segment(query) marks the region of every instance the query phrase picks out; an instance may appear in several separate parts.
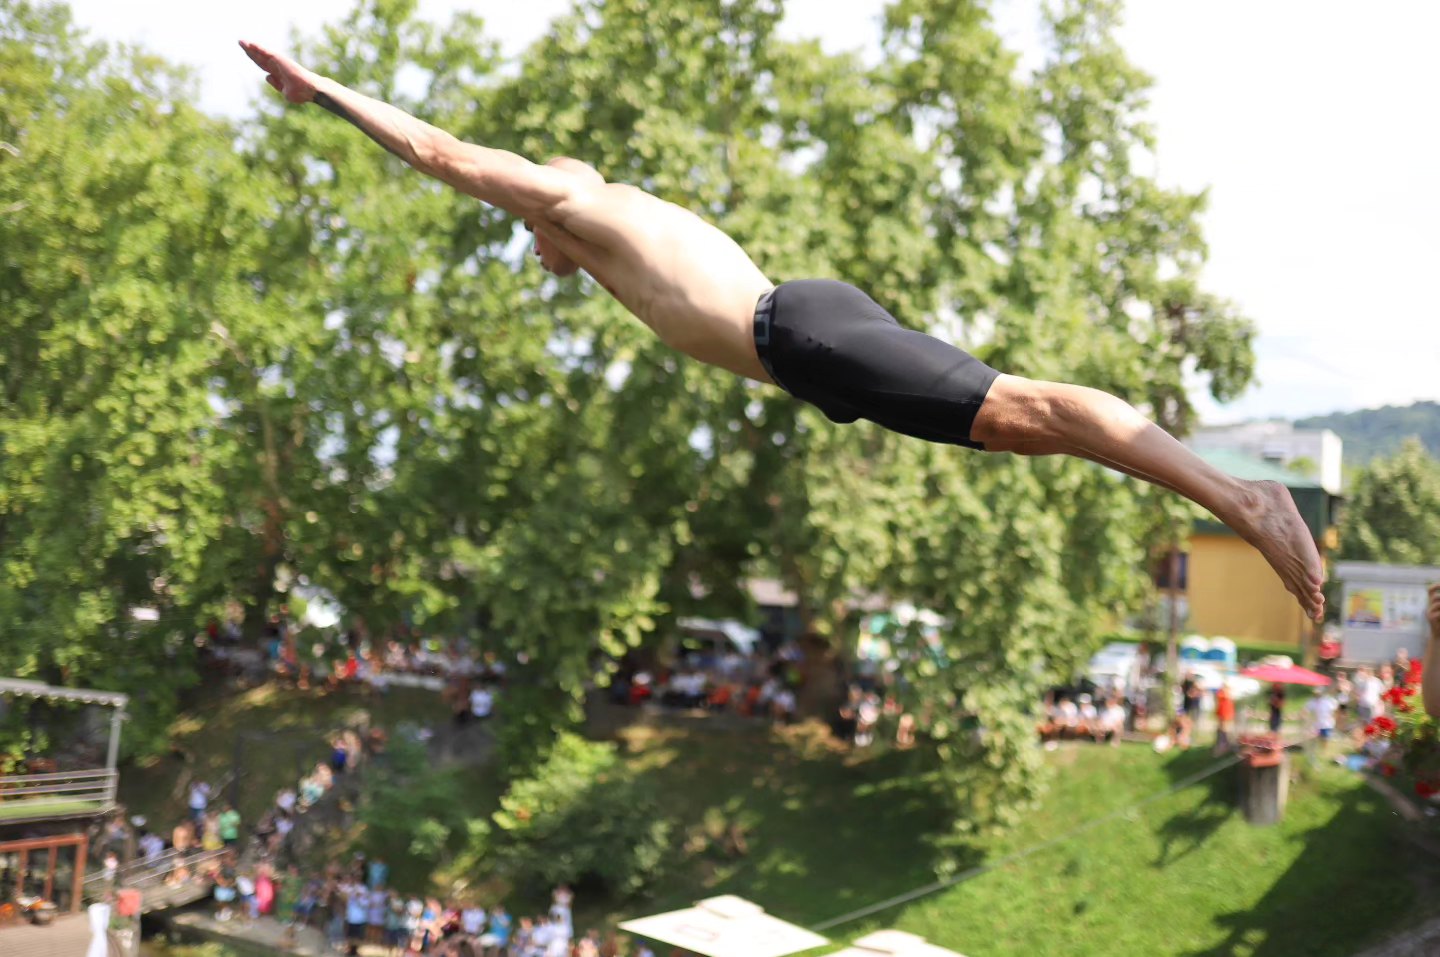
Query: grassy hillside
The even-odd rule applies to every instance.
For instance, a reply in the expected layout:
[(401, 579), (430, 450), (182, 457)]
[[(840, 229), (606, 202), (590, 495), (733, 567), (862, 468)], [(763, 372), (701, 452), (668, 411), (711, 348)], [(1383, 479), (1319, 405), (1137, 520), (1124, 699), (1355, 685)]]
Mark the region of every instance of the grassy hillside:
[[(841, 942), (882, 927), (898, 927), (975, 957), (1182, 955), (1186, 957), (1346, 957), (1440, 911), (1440, 860), (1416, 849), (1406, 837), (1407, 824), (1358, 776), (1329, 763), (1308, 766), (1300, 759), (1285, 821), (1275, 828), (1250, 827), (1235, 810), (1236, 769), (1228, 768), (1203, 782), (1165, 793), (1214, 763), (1207, 750), (1158, 755), (1145, 746), (1079, 746), (1046, 755), (1055, 772), (1052, 789), (1014, 831), (976, 842), (961, 853), (960, 867), (995, 863), (1035, 844), (1045, 848), (948, 889), (826, 933)], [(943, 802), (919, 752), (858, 755), (832, 746), (823, 728), (810, 724), (774, 733), (763, 728), (730, 729), (707, 722), (688, 727), (632, 727), (620, 732), (630, 764), (657, 786), (665, 814), (681, 825), (672, 875), (644, 901), (610, 902), (581, 886), (575, 917), (580, 930), (688, 904), (703, 897), (732, 892), (755, 900), (780, 917), (808, 926), (930, 883), (947, 827)], [(436, 717), (434, 700), (307, 700), (259, 692), (217, 702), (204, 723), (183, 737), (212, 757), (201, 766), (209, 775), (221, 771), (226, 742), (239, 728), (334, 722), (355, 706), (375, 709), (378, 721)], [(287, 764), (290, 745), (277, 734), (254, 742), (255, 768)], [(494, 799), (478, 796), (469, 813), (483, 817)], [(516, 912), (539, 909), (544, 902), (511, 900)], [(130, 774), (138, 792), (150, 776), (158, 769)], [(163, 810), (172, 811), (166, 789), (152, 786)], [(1046, 845), (1099, 817), (1103, 823)], [(725, 838), (740, 833), (743, 854)]]
[(1407, 437), (1418, 437), (1432, 456), (1440, 458), (1440, 402), (1419, 402), (1406, 406), (1392, 406), (1299, 419), (1294, 423), (1297, 427), (1311, 429), (1331, 429), (1344, 440), (1346, 465), (1360, 465), (1376, 457), (1393, 453)]
[[(1056, 952), (1072, 957), (1123, 957), (1154, 954), (1345, 957), (1437, 911), (1440, 864), (1403, 840), (1399, 818), (1359, 777), (1328, 763), (1299, 773), (1285, 822), (1275, 828), (1252, 827), (1233, 810), (1234, 768), (945, 891), (826, 933), (838, 941), (891, 925), (976, 957), (1017, 957)], [(576, 917), (588, 926), (677, 906), (720, 892), (749, 896), (784, 918), (809, 925), (929, 883), (944, 815), (918, 761), (899, 753), (868, 760), (830, 751), (804, 731), (779, 735), (631, 732), (632, 760), (655, 776), (672, 814), (698, 828), (723, 821), (739, 823), (747, 833), (748, 853), (741, 857), (713, 854), (693, 859), (651, 900), (619, 909), (583, 907)], [(1069, 746), (1047, 757), (1058, 771), (1052, 791), (1017, 830), (971, 847), (961, 865), (991, 862), (1159, 793), (1213, 764), (1207, 751), (1155, 755), (1148, 747)]]

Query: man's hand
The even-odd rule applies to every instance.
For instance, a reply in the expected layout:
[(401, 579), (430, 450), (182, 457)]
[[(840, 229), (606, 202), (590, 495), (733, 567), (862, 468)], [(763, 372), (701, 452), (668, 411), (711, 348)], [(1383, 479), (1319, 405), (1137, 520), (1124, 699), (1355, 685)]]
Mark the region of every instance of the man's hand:
[(317, 92), (316, 76), (289, 58), (269, 52), (256, 44), (241, 40), (240, 46), (250, 58), (267, 74), (266, 79), (269, 84), (282, 93), (289, 102), (299, 104), (310, 102)]
[(1440, 645), (1440, 583), (1430, 586), (1429, 593), (1430, 599), (1427, 616), (1430, 626), (1431, 640)]

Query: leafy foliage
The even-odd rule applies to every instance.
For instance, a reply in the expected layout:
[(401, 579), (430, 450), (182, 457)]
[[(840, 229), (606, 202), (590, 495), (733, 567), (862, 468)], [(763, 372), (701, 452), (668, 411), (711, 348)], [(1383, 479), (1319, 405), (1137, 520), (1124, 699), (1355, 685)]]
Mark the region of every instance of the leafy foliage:
[[(840, 429), (786, 395), (676, 357), (584, 278), (561, 282), (530, 272), (517, 223), (415, 174), (325, 112), (264, 99), (242, 135), (188, 108), (182, 79), (153, 61), (85, 44), (58, 8), (1, 0), (0, 136), (20, 151), (0, 156), (0, 211), (0, 246), (36, 252), (4, 261), (0, 489), (0, 626), (37, 640), (0, 651), (0, 668), (134, 688), (181, 681), (186, 663), (174, 635), (236, 598), (253, 630), (297, 582), (325, 588), (375, 630), (406, 619), (429, 631), (490, 625), (486, 640), (527, 661), (501, 731), (512, 769), (522, 769), (576, 722), (595, 657), (648, 641), (675, 613), (737, 610), (739, 581), (773, 573), (799, 595), (807, 627), (842, 647), (848, 597), (876, 591), (944, 613), (943, 655), (908, 676), (922, 733), (943, 759), (959, 819), (969, 827), (1014, 818), (1045, 780), (1027, 714), (1044, 686), (1085, 658), (1103, 629), (1144, 595), (1146, 553), (1184, 526), (1188, 506), (1083, 462), (980, 455), (902, 438), (865, 424)], [(424, 23), (410, 0), (368, 0), (298, 52), (303, 63), (470, 139), (540, 159), (565, 152), (705, 215), (741, 242), (774, 280), (833, 275), (862, 286), (906, 324), (957, 341), (1007, 373), (1082, 382), (1120, 394), (1178, 433), (1193, 420), (1186, 376), (1199, 375), (1218, 398), (1236, 395), (1253, 375), (1252, 326), (1200, 286), (1202, 196), (1163, 189), (1144, 169), (1156, 145), (1142, 118), (1147, 81), (1117, 46), (1118, 3), (1069, 0), (1050, 15), (1047, 64), (1024, 76), (978, 0), (897, 0), (883, 22), (884, 60), (875, 66), (777, 35), (778, 0), (584, 0), (505, 72), (477, 17)], [(132, 639), (115, 624), (133, 603), (158, 606), (168, 627)]]
[(657, 803), (636, 774), (618, 754), (613, 742), (591, 742), (569, 733), (561, 734), (533, 775), (513, 782), (492, 819), (493, 826), (474, 830), (468, 857), (473, 867), (500, 874), (519, 887), (535, 894), (563, 883), (596, 882), (621, 898), (633, 895), (654, 884), (674, 852), (671, 845), (672, 824), (657, 812)]
[(468, 787), (463, 768), (456, 766), (433, 767), (425, 746), (400, 736), (392, 742), (382, 757), (367, 768), (356, 816), (361, 828), (359, 845), (370, 857), (383, 859), (390, 866), (390, 886), (415, 891), (427, 889), (431, 872), (444, 867), (463, 846), (468, 833), (469, 815), (476, 796)]
[(1341, 523), (1340, 558), (1399, 564), (1440, 565), (1440, 462), (1428, 455), (1418, 440), (1406, 440), (1395, 455), (1376, 459), (1355, 473)]

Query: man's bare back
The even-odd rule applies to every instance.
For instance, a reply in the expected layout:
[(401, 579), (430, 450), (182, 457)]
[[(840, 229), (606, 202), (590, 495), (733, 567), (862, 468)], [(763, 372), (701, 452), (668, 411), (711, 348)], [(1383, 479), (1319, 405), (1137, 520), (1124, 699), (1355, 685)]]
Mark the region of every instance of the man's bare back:
[(728, 236), (689, 211), (625, 184), (583, 185), (546, 219), (532, 221), (537, 233), (595, 279), (666, 344), (694, 358), (762, 382), (771, 381), (757, 355), (753, 335), (753, 317), (757, 301), (772, 285), (741, 247)]

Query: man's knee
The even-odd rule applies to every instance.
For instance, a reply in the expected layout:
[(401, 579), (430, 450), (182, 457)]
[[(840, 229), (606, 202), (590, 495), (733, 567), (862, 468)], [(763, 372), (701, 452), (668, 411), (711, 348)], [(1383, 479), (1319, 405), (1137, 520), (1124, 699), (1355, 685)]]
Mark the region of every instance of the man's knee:
[(1058, 394), (1056, 384), (1009, 375), (1001, 375), (993, 383), (972, 426), (972, 437), (985, 446), (986, 450), (1000, 452), (1007, 451), (1024, 453), (1023, 449), (1055, 444), (1061, 436), (1056, 421), (1057, 408), (1063, 401), (1063, 396)]

